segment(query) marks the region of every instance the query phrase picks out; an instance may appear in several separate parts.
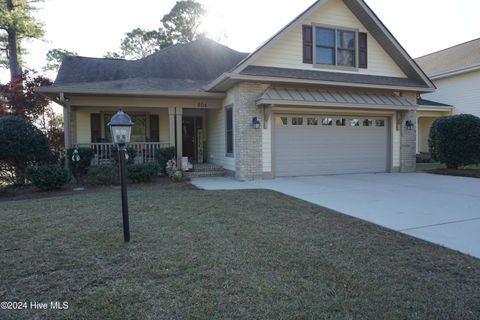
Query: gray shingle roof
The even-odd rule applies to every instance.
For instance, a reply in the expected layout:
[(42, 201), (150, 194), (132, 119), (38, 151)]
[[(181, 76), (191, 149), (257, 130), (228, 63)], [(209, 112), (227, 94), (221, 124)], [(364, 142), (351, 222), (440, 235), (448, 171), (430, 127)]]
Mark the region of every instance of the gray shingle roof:
[(56, 86), (65, 90), (96, 90), (94, 91), (102, 90), (109, 91), (113, 90), (134, 91), (199, 91), (208, 84), (210, 83), (210, 80), (200, 80), (178, 79), (152, 78), (131, 78), (126, 79), (107, 81), (85, 82), (61, 84)]
[(414, 59), (426, 73), (430, 76), (462, 68), (480, 64), (480, 38), (464, 43), (433, 53)]
[(341, 73), (309, 70), (293, 69), (256, 66), (249, 66), (241, 72), (241, 74), (254, 76), (275, 77), (314, 80), (334, 82), (343, 82), (374, 85), (380, 85), (402, 87), (427, 87), (427, 85), (423, 82), (405, 78), (390, 77), (366, 75), (345, 73)]
[(213, 80), (245, 58), (247, 54), (238, 52), (206, 38), (201, 38), (186, 44), (179, 44), (160, 51), (140, 60), (127, 60), (102, 58), (70, 57), (64, 58), (53, 87), (92, 88), (109, 90), (112, 89), (137, 90), (182, 90), (186, 91), (199, 90), (207, 83)]
[(420, 98), (417, 99), (417, 104), (420, 106), (433, 106), (448, 107), (452, 107), (451, 105), (445, 104), (430, 100), (424, 99), (420, 97)]

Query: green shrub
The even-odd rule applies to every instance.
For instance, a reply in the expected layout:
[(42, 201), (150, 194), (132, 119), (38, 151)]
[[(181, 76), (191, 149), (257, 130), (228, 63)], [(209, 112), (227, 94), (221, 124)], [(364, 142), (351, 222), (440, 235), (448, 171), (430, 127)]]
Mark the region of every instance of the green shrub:
[[(72, 175), (73, 175), (79, 184), (82, 180), (82, 179), (87, 173), (91, 164), (92, 159), (93, 159), (95, 154), (93, 148), (71, 148), (67, 149), (67, 155), (68, 167)], [(78, 161), (72, 161), (72, 157), (74, 152), (74, 150), (78, 150), (79, 155), (81, 159)]]
[(119, 167), (116, 165), (97, 165), (95, 166), (91, 166), (88, 171), (87, 175), (85, 176), (85, 180), (87, 184), (94, 185), (107, 185), (105, 186), (114, 185), (118, 185), (120, 180), (119, 177)]
[[(137, 152), (133, 147), (129, 146), (128, 146), (126, 151), (128, 156), (127, 164), (134, 164), (137, 153)], [(118, 155), (118, 150), (117, 146), (113, 146), (115, 147), (112, 147), (112, 157), (114, 160), (115, 164), (118, 164), (119, 160)]]
[(469, 114), (462, 114), (453, 116), (443, 117), (434, 121), (431, 127), (429, 135), (429, 150), (432, 157), (441, 163), (446, 164), (447, 168), (456, 168), (462, 166), (480, 163), (480, 118)]
[(30, 180), (34, 186), (43, 191), (57, 190), (67, 183), (70, 179), (68, 171), (58, 165), (42, 165), (40, 166), (34, 166), (28, 167), (26, 171), (28, 180)]
[(1, 168), (11, 168), (15, 178), (14, 182), (21, 185), (25, 183), (25, 171), (28, 166), (36, 164), (44, 164), (53, 161), (52, 153), (49, 147), (47, 137), (35, 126), (29, 122), (21, 118), (14, 116), (0, 116), (0, 161), (2, 164)]
[(166, 170), (166, 165), (169, 160), (176, 158), (176, 152), (175, 147), (168, 147), (164, 148), (159, 148), (155, 153), (155, 157), (158, 162), (160, 166), (161, 173), (164, 174), (166, 173), (165, 168)]
[(157, 163), (151, 162), (152, 163), (136, 164), (128, 165), (127, 170), (127, 174), (128, 178), (131, 182), (136, 183), (149, 182), (154, 178), (158, 176), (159, 170), (159, 166)]

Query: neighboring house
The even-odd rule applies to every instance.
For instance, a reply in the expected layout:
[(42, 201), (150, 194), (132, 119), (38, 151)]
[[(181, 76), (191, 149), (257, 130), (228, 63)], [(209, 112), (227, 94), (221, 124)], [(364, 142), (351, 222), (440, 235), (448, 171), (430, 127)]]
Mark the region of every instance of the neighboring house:
[[(251, 54), (237, 52), (205, 38), (168, 48), (138, 61), (69, 57), (64, 60), (53, 86), (42, 88), (42, 92), (65, 107), (66, 146), (93, 146), (99, 160), (108, 156), (111, 148), (109, 132), (106, 126), (112, 114), (121, 107), (134, 118), (133, 145), (140, 153), (140, 159), (150, 160), (155, 149), (162, 146), (176, 146), (178, 158), (188, 156), (192, 162), (206, 162), (221, 166), (241, 180), (303, 175), (382, 172), (411, 172), (415, 170), (417, 103), (418, 94), (435, 91), (434, 85), (371, 10), (362, 0), (319, 0)], [(422, 113), (438, 112), (437, 108), (422, 106)]]
[[(422, 95), (423, 98), (438, 101), (454, 107), (453, 114), (472, 114), (480, 117), (480, 38), (464, 43), (436, 52), (414, 59), (436, 85), (437, 90), (431, 93)], [(428, 134), (431, 124), (434, 119), (431, 113), (425, 115), (419, 115), (419, 152), (428, 152)]]

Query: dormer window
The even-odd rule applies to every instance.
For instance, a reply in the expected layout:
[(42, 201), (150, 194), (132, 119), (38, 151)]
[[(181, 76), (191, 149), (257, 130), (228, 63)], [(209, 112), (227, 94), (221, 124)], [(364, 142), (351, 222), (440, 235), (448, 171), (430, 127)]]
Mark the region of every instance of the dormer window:
[(359, 32), (357, 30), (345, 28), (319, 25), (303, 25), (303, 62), (312, 64), (319, 67), (334, 67), (353, 69), (360, 68), (367, 68), (367, 34)]
[(315, 63), (321, 65), (328, 65), (348, 67), (357, 67), (356, 60), (356, 51), (357, 45), (356, 36), (356, 32), (347, 30), (337, 29), (322, 27), (315, 27), (316, 42), (315, 59)]

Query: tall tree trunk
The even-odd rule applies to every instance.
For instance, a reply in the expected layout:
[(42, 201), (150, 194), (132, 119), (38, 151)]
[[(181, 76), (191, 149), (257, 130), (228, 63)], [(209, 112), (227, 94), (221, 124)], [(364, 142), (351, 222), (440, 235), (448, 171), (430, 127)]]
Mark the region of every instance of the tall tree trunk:
[[(17, 33), (14, 27), (12, 27), (7, 29), (8, 45), (8, 57), (10, 70), (11, 82), (21, 76), (22, 72), (18, 59), (17, 37)], [(14, 8), (13, 0), (7, 0), (7, 9), (13, 12)]]

